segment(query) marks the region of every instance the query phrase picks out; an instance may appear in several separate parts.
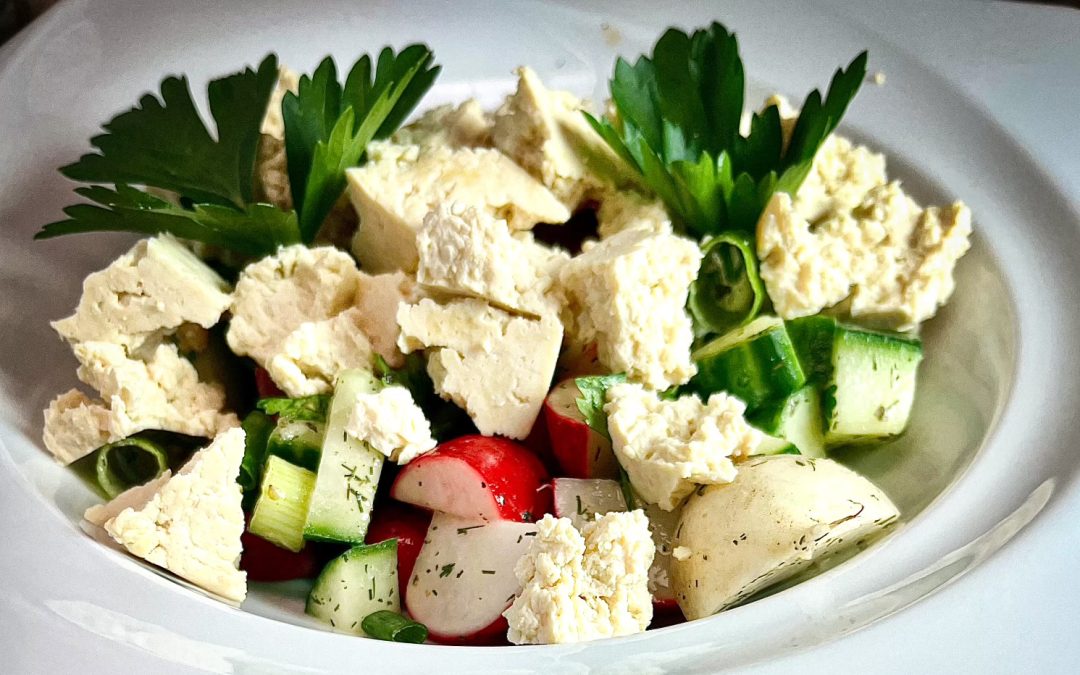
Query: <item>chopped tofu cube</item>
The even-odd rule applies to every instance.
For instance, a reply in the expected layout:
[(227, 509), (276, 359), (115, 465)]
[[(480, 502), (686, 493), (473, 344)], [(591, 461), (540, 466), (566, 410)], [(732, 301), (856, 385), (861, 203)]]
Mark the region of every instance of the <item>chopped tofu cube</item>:
[(233, 429), (218, 435), (209, 446), (197, 452), (177, 474), (169, 479), (144, 503), (125, 508), (103, 524), (108, 534), (129, 552), (229, 601), (241, 602), (246, 595), (246, 573), (237, 568), (242, 549), (240, 538), (245, 528), (241, 489), (237, 482), (245, 444), (243, 429)]
[(139, 241), (134, 247), (103, 270), (90, 274), (83, 283), (83, 293), (74, 315), (51, 324), (59, 334), (70, 342), (111, 342), (136, 350), (176, 331), (182, 324), (191, 323), (207, 328), (214, 326), (230, 303), (228, 284), (181, 243), (168, 234)]
[(518, 561), (515, 572), (523, 588), (504, 615), (509, 622), (508, 639), (515, 644), (548, 644), (578, 642), (643, 632), (652, 620), (652, 601), (648, 586), (648, 574), (655, 551), (647, 519), (641, 509), (630, 512), (611, 512), (585, 524), (579, 533), (569, 519), (547, 515), (537, 523), (537, 533), (527, 553)]
[(790, 197), (780, 192), (773, 197), (758, 223), (757, 244), (761, 275), (778, 314), (786, 319), (808, 316), (839, 304), (857, 322), (877, 328), (909, 331), (931, 317), (948, 300), (954, 288), (953, 269), (970, 246), (971, 211), (960, 201), (946, 208), (921, 208), (894, 182), (872, 189), (854, 209), (829, 212), (827, 217), (813, 225), (797, 211)]
[(475, 299), (458, 299), (441, 306), (429, 298), (412, 305), (401, 305), (396, 316), (401, 329), (400, 347), (404, 353), (426, 348), (428, 355), (428, 370), (438, 394), (465, 409), (482, 434), (498, 434), (520, 439), (527, 436), (540, 411), (554, 372), (562, 339), (562, 325), (550, 314), (537, 319), (515, 316)]
[(345, 426), (346, 433), (368, 444), (377, 451), (399, 464), (404, 464), (436, 448), (436, 442), (431, 433), (430, 425), (423, 412), (416, 404), (408, 390), (400, 386), (389, 386), (375, 393), (363, 393), (358, 396)]
[(348, 253), (329, 247), (308, 248), (300, 244), (280, 249), (277, 254), (248, 265), (242, 272), (236, 286), (231, 308), (232, 316), (226, 340), (236, 355), (250, 356), (265, 367), (273, 357), (282, 351), (282, 346), (289, 335), (304, 323), (324, 320), (335, 316), (354, 304), (361, 275)]
[(240, 423), (234, 414), (222, 412), (225, 401), (224, 391), (219, 385), (200, 382), (194, 366), (179, 354), (176, 346), (170, 343), (160, 344), (144, 359), (130, 358), (122, 345), (102, 342), (88, 342), (75, 345), (74, 351), (80, 363), (78, 377), (99, 392), (102, 400), (95, 401), (75, 389), (61, 395), (51, 403), (45, 414), (44, 440), (47, 448), (60, 461), (67, 464), (88, 454), (100, 446), (148, 429), (171, 431), (193, 436), (211, 437)]
[(654, 198), (646, 197), (632, 190), (615, 190), (610, 188), (605, 190), (599, 198), (597, 217), (600, 238), (607, 238), (628, 229), (641, 229), (656, 233), (669, 231), (671, 227), (671, 219), (662, 202)]
[(513, 230), (529, 229), (539, 222), (560, 223), (569, 219), (570, 212), (541, 184), (497, 150), (480, 148), (451, 149), (444, 146), (428, 147), (375, 143), (368, 147), (369, 161), (362, 167), (347, 170), (348, 193), (362, 222), (352, 242), (352, 250), (367, 272), (398, 271), (414, 272), (417, 267), (416, 234), (427, 214), (441, 203), (460, 202), (505, 220)]
[(442, 205), (427, 215), (417, 238), (419, 254), (418, 281), (425, 286), (447, 293), (479, 297), (510, 311), (536, 315), (558, 312), (559, 303), (552, 292), (557, 270), (570, 258), (566, 254), (530, 241), (513, 237), (505, 222), (456, 202), (452, 205)]
[(372, 347), (362, 328), (360, 310), (354, 307), (323, 321), (303, 323), (285, 338), (278, 353), (268, 361), (267, 370), (273, 381), (292, 398), (332, 392), (337, 375), (346, 369), (355, 368), (371, 369), (373, 361)]
[(299, 74), (281, 65), (278, 75), (278, 81), (271, 94), (266, 113), (261, 125), (261, 135), (257, 152), (255, 172), (256, 200), (270, 203), (284, 210), (291, 210), (293, 206), (284, 139), (285, 131), (281, 107), (286, 92), (296, 92), (299, 84)]
[(728, 483), (735, 479), (736, 469), (731, 458), (745, 458), (759, 446), (763, 435), (744, 420), (745, 404), (723, 392), (712, 394), (704, 404), (697, 396), (684, 396), (675, 400), (663, 400), (635, 384), (620, 384), (609, 389), (605, 408), (614, 451), (637, 493), (646, 501), (668, 511), (674, 510), (699, 485)]
[(658, 390), (688, 381), (696, 371), (689, 354), (693, 337), (692, 323), (685, 309), (690, 284), (696, 277), (702, 254), (695, 242), (675, 236), (667, 230), (655, 233), (640, 229), (629, 229), (600, 242), (565, 265), (560, 272), (560, 287), (565, 296), (564, 319), (572, 350), (581, 351), (591, 343), (596, 342), (599, 361), (611, 372), (626, 372), (628, 379)]
[(413, 122), (394, 133), (392, 137), (393, 142), (404, 145), (434, 146), (443, 146), (453, 148), (492, 147), (493, 116), (484, 110), (475, 99), (469, 99), (457, 106), (447, 104), (430, 109)]
[(357, 321), (369, 339), (374, 352), (379, 355), (393, 368), (401, 368), (404, 364), (404, 357), (397, 345), (400, 331), (396, 318), (397, 308), (402, 302), (411, 303), (416, 302), (421, 298), (421, 293), (414, 279), (401, 271), (377, 275), (369, 275), (361, 272), (356, 302), (358, 312)]

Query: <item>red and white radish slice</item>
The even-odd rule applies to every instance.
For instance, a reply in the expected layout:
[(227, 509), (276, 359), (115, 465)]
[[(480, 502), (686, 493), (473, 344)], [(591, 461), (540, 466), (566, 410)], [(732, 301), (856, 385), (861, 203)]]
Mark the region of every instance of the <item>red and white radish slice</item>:
[(386, 499), (376, 503), (365, 539), (366, 543), (373, 544), (393, 538), (397, 538), (397, 563), (400, 597), (404, 597), (407, 584), (426, 535), (432, 517), (430, 512), (390, 499)]
[(488, 644), (505, 640), (507, 621), (502, 615), (521, 588), (514, 573), (515, 564), (527, 550), (536, 531), (536, 525), (506, 520), (486, 523), (436, 512), (433, 517), (407, 587), (405, 601), (409, 614), (427, 627), (432, 641), (448, 644)]
[(613, 452), (610, 439), (588, 426), (585, 417), (577, 407), (577, 400), (581, 394), (574, 379), (568, 379), (559, 383), (549, 394), (545, 401), (543, 412), (548, 429), (552, 450), (556, 460), (565, 475), (576, 478), (618, 478), (618, 464)]

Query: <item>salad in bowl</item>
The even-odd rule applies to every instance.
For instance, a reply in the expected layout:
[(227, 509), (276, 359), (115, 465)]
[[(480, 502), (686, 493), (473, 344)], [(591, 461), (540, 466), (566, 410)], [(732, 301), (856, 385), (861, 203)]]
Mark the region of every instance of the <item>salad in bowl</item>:
[(208, 83), (210, 126), (195, 104), (186, 78), (175, 76), (107, 123), (88, 154), (62, 169), (84, 199), (38, 237), (114, 230), (146, 235), (118, 259), (86, 278), (77, 308), (52, 326), (72, 347), (83, 387), (59, 394), (45, 412), (44, 445), (57, 460), (91, 477), (107, 500), (84, 513), (89, 534), (224, 602), (242, 604), (250, 582), (308, 580), (306, 612), (335, 631), (386, 640), (456, 644), (553, 644), (625, 635), (721, 612), (871, 543), (903, 516), (885, 492), (829, 454), (894, 439), (908, 426), (923, 349), (917, 331), (952, 295), (954, 267), (970, 246), (971, 213), (963, 203), (922, 207), (887, 175), (885, 157), (834, 132), (868, 75), (864, 52), (796, 106), (778, 94), (745, 113), (745, 76), (735, 35), (717, 23), (691, 33), (669, 29), (646, 56), (616, 63), (603, 113), (570, 92), (551, 89), (526, 65), (517, 70), (517, 88), (493, 111), (472, 100), (422, 110), (422, 99), (442, 70), (424, 44), (363, 56), (343, 75), (329, 56), (310, 74), (297, 74), (269, 55), (258, 65)]

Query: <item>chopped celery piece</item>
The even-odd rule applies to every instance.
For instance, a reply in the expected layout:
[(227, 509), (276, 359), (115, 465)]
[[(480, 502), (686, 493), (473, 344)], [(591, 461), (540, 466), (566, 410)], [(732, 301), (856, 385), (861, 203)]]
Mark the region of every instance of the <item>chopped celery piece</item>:
[(267, 460), (258, 498), (247, 530), (283, 548), (296, 552), (304, 546), (304, 530), (310, 501), (317, 475), (306, 469), (292, 464), (277, 456), (270, 456)]

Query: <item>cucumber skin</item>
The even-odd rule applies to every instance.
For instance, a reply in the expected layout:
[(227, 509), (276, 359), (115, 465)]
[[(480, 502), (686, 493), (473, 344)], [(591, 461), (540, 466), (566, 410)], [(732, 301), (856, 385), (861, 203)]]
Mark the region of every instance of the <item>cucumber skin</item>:
[(808, 382), (821, 385), (829, 380), (832, 372), (832, 360), (836, 336), (839, 328), (836, 318), (824, 316), (811, 316), (784, 322), (791, 340)]
[(725, 391), (743, 401), (750, 410), (774, 401), (783, 399), (804, 385), (806, 378), (796, 356), (796, 352), (783, 326), (779, 325), (762, 332), (747, 341), (715, 354), (708, 354), (708, 344), (698, 353), (704, 353), (697, 362), (698, 372), (691, 380), (688, 387), (703, 397), (718, 391)]
[[(362, 635), (361, 622), (367, 615), (379, 610), (400, 611), (400, 599), (398, 595), (397, 562), (397, 539), (389, 539), (376, 544), (355, 546), (328, 563), (316, 578), (305, 604), (305, 612), (336, 629)], [(345, 619), (339, 622), (335, 616), (343, 604), (348, 611), (350, 602), (359, 607), (368, 606)], [(349, 588), (348, 583), (342, 580), (352, 566), (364, 566), (360, 579), (347, 579), (353, 583), (353, 588)], [(368, 594), (372, 587), (366, 580), (375, 578), (374, 593)], [(335, 582), (340, 582), (340, 589), (335, 588)], [(383, 571), (381, 578), (374, 575)], [(385, 594), (381, 589), (389, 589)]]
[[(275, 455), (283, 458), (291, 463), (312, 471), (317, 471), (321, 452), (321, 444), (323, 440), (325, 431), (325, 425), (320, 423), (295, 421), (285, 422), (279, 420), (274, 429), (267, 440), (267, 456)], [(308, 427), (305, 431), (288, 439), (284, 438), (283, 432), (291, 428)]]
[[(802, 454), (809, 457), (822, 458), (826, 456), (824, 445), (823, 416), (821, 410), (821, 396), (817, 388), (811, 384), (807, 384), (787, 398), (759, 408), (747, 414), (747, 422), (766, 433), (787, 440), (796, 451), (788, 454)], [(810, 409), (805, 412), (814, 428), (794, 428), (790, 425), (798, 423), (798, 406), (806, 406)], [(761, 454), (784, 454), (782, 451)]]

